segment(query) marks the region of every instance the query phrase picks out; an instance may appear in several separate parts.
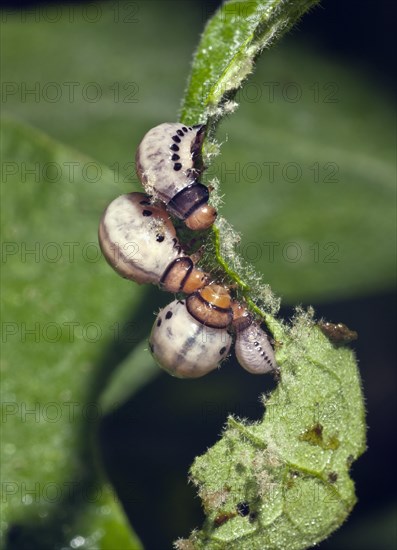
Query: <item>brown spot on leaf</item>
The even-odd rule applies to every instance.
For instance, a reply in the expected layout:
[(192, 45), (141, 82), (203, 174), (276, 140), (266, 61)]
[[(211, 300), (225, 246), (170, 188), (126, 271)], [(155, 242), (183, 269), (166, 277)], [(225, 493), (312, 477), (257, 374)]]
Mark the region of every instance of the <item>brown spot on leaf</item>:
[(316, 423), (311, 427), (306, 430), (299, 437), (299, 439), (308, 443), (314, 446), (318, 446), (325, 450), (335, 450), (339, 447), (340, 443), (338, 439), (335, 435), (330, 436), (327, 441), (324, 440), (323, 433), (323, 427), (321, 423)]
[(226, 513), (221, 513), (214, 519), (214, 523), (216, 527), (218, 527), (222, 525), (232, 518), (236, 516), (236, 513), (234, 512), (224, 512)]
[(342, 345), (350, 343), (358, 338), (358, 333), (355, 331), (348, 328), (345, 324), (341, 323), (336, 324), (328, 322), (323, 321), (319, 321), (317, 324), (321, 330), (329, 339), (333, 343), (337, 345)]
[(335, 472), (330, 472), (328, 475), (328, 479), (330, 483), (334, 483), (336, 482), (338, 478), (338, 474)]

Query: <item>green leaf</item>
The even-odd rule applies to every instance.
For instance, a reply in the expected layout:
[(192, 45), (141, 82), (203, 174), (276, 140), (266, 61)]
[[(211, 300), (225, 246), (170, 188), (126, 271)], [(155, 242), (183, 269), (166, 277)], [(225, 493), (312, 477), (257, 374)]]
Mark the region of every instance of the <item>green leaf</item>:
[[(191, 469), (191, 478), (198, 488), (206, 516), (202, 531), (194, 530), (189, 539), (179, 539), (174, 546), (179, 550), (230, 550), (258, 548), (303, 550), (323, 540), (344, 522), (356, 502), (354, 485), (349, 476), (350, 465), (365, 451), (366, 429), (360, 378), (353, 352), (330, 341), (313, 320), (313, 312), (298, 312), (290, 328), (275, 319), (279, 304), (269, 285), (263, 285), (251, 267), (235, 251), (240, 239), (227, 221), (220, 217), (212, 229), (212, 239), (205, 249), (203, 265), (222, 274), (239, 289), (238, 295), (243, 297), (253, 310), (264, 319), (275, 340), (276, 357), (280, 370), (279, 384), (271, 395), (262, 399), (267, 408), (261, 422), (254, 423), (230, 417), (222, 439), (195, 461)], [(252, 68), (252, 63), (264, 44), (255, 42), (247, 21), (233, 19), (233, 25), (224, 22), (222, 10), (238, 4), (231, 2), (224, 5), (207, 26), (197, 52), (182, 118), (185, 123), (199, 122), (209, 123), (209, 138), (204, 147), (207, 155), (206, 165), (217, 152), (217, 144), (213, 139), (213, 131), (220, 118), (233, 111), (236, 105), (229, 102)], [(289, 2), (273, 2), (279, 21), (289, 21), (280, 28), (291, 26), (300, 11), (291, 14)], [(217, 51), (224, 46), (219, 57), (211, 51), (210, 44), (218, 44)], [(220, 202), (215, 179), (214, 203)], [(279, 28), (275, 23), (274, 32), (264, 36), (277, 36)], [(258, 142), (259, 131), (252, 142)]]
[[(100, 396), (100, 404), (104, 414), (108, 414), (119, 407), (130, 398), (136, 391), (139, 388), (159, 374), (159, 370), (148, 350), (148, 343), (146, 337), (145, 340), (139, 343), (135, 348), (117, 368), (109, 380), (108, 384)], [(139, 369), (136, 369), (137, 365), (139, 365)]]
[[(343, 97), (349, 108), (340, 108), (340, 91), (349, 79), (347, 74), (330, 78), (328, 70), (324, 72), (324, 84), (319, 78), (322, 72), (313, 73), (314, 82), (305, 82), (306, 64), (300, 51), (286, 67), (276, 69), (277, 73), (289, 76), (276, 80), (269, 69), (253, 82), (254, 93), (268, 94), (270, 102), (281, 90), (287, 100), (293, 94), (289, 106), (274, 104), (276, 117), (270, 108), (262, 117), (254, 100), (249, 111), (250, 129), (236, 125), (229, 151), (211, 171), (212, 158), (219, 155), (219, 143), (214, 138), (215, 129), (220, 120), (234, 111), (239, 102), (231, 101), (253, 69), (254, 62), (263, 48), (270, 45), (316, 2), (276, 1), (225, 2), (206, 26), (194, 59), (192, 71), (181, 112), (181, 121), (191, 124), (199, 121), (208, 125), (207, 140), (204, 145), (207, 166), (215, 177), (204, 177), (215, 188), (211, 199), (217, 207), (222, 203), (220, 193), (227, 189), (226, 200), (229, 207), (224, 210), (229, 220), (237, 220), (244, 240), (220, 217), (214, 238), (221, 243), (217, 250), (217, 261), (224, 267), (229, 264), (231, 280), (253, 294), (261, 294), (265, 309), (275, 311), (275, 299), (251, 269), (252, 261), (287, 301), (328, 300), (331, 294), (338, 297), (365, 292), (374, 286), (387, 287), (394, 282), (393, 252), (396, 240), (384, 237), (394, 234), (394, 161), (389, 144), (393, 142), (387, 121), (390, 112), (376, 110), (376, 120), (371, 120), (371, 108), (363, 105), (358, 117), (354, 82), (348, 84), (349, 93)], [(358, 121), (364, 118), (380, 126), (384, 148), (370, 141), (364, 143), (345, 128), (357, 128)], [(324, 130), (319, 130), (307, 105), (297, 113), (297, 101), (301, 101), (302, 87), (310, 99), (307, 103), (320, 103), (316, 115)], [(234, 175), (240, 185), (228, 186), (228, 175)], [(363, 103), (361, 85), (356, 91)], [(346, 124), (346, 116), (353, 118), (351, 125)], [(280, 115), (286, 128), (280, 130)], [(214, 251), (208, 249), (209, 262)], [(234, 135), (240, 140), (233, 146)], [(373, 97), (368, 97), (368, 104), (373, 104)], [(227, 175), (219, 180), (218, 172)], [(293, 133), (288, 132), (288, 125), (292, 126)], [(242, 92), (236, 99), (245, 98)], [(385, 123), (379, 125), (380, 116)], [(294, 126), (288, 120), (296, 121)]]
[[(220, 212), (242, 236), (237, 251), (287, 304), (324, 302), (387, 291), (394, 286), (394, 188), (395, 184), (394, 117), (393, 104), (384, 85), (362, 73), (345, 58), (335, 60), (326, 52), (308, 46), (298, 27), (257, 60), (255, 71), (233, 98), (240, 106), (233, 117), (225, 117), (217, 131), (217, 140), (222, 144), (221, 155), (208, 157), (204, 180), (209, 184), (218, 179), (223, 202)], [(48, 18), (29, 12), (24, 23), (19, 13), (7, 14), (2, 30), (1, 66), (4, 83), (2, 111), (22, 119), (112, 167), (124, 190), (139, 189), (132, 159), (138, 143), (149, 128), (166, 120), (174, 120), (189, 67), (191, 54), (203, 25), (203, 15), (196, 3), (179, 2), (170, 19), (168, 3), (154, 1), (141, 4), (115, 3), (97, 4), (98, 12), (90, 11), (93, 23), (84, 18), (82, 5), (52, 11), (47, 7)], [(191, 80), (189, 87), (189, 113), (185, 102), (184, 111), (193, 121), (201, 106), (193, 102), (195, 86)], [(225, 25), (231, 25), (232, 13), (226, 10), (222, 13)], [(252, 9), (256, 3), (247, 1), (235, 9)], [(76, 82), (71, 101), (67, 90)], [(101, 95), (92, 101), (96, 88)], [(25, 39), (27, 27), (29, 31), (29, 44)], [(58, 100), (51, 100), (58, 89)]]
[(280, 367), (280, 381), (275, 391), (268, 397), (262, 397), (267, 410), (261, 421), (254, 423), (230, 417), (222, 439), (195, 461), (191, 469), (191, 478), (197, 486), (207, 518), (201, 531), (194, 531), (189, 539), (190, 547), (184, 539), (176, 543), (177, 548), (245, 550), (255, 548), (300, 550), (317, 544), (344, 522), (356, 501), (353, 483), (348, 474), (352, 464), (365, 450), (365, 421), (360, 379), (353, 351), (333, 345), (313, 321), (310, 314), (299, 312), (290, 329), (273, 320), (270, 325), (277, 338), (276, 358)]
[(316, 4), (319, 0), (268, 0), (240, 1), (230, 0), (225, 1), (208, 23), (205, 29), (195, 56), (188, 86), (182, 107), (180, 119), (187, 124), (193, 124), (198, 122), (207, 123), (210, 119), (210, 125), (234, 110), (235, 106), (231, 100), (247, 77), (253, 70), (255, 60), (262, 50), (268, 47), (293, 25), (303, 13)]
[(4, 287), (2, 317), (2, 475), (1, 527), (4, 544), (7, 548), (31, 547), (46, 549), (57, 547), (114, 550), (115, 546), (133, 550), (142, 546), (130, 528), (115, 494), (104, 481), (97, 450), (96, 434), (102, 411), (98, 403), (98, 396), (106, 382), (113, 364), (106, 361), (105, 352), (117, 341), (119, 324), (127, 310), (140, 301), (139, 289), (116, 277), (102, 258), (97, 241), (97, 229), (99, 216), (109, 201), (119, 190), (112, 182), (113, 173), (98, 163), (56, 142), (39, 132), (11, 121), (3, 120), (1, 128), (2, 186), (2, 255)]
[[(395, 180), (394, 175), (394, 130), (389, 122), (393, 116), (393, 108), (386, 95), (380, 102), (375, 99), (382, 93), (372, 82), (359, 78), (347, 68), (330, 63), (306, 49), (294, 50), (283, 42), (276, 50), (266, 51), (259, 63), (257, 72), (236, 97), (242, 102), (238, 112), (224, 121), (217, 138), (223, 143), (221, 154), (212, 160), (205, 179), (211, 183), (218, 178), (225, 203), (221, 211), (242, 237), (236, 245), (239, 253), (287, 303), (312, 302), (325, 302), (394, 289), (394, 253), (396, 242), (394, 227)], [(292, 89), (299, 95), (296, 101), (287, 100)]]

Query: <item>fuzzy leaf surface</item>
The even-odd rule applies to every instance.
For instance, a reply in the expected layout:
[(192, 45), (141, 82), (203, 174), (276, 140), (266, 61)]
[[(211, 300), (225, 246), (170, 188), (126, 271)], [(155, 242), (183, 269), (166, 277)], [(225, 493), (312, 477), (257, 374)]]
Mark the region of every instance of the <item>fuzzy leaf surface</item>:
[[(26, 546), (46, 549), (55, 547), (112, 550), (116, 547), (134, 550), (141, 550), (141, 544), (130, 527), (114, 491), (105, 481), (97, 457), (97, 427), (102, 413), (97, 397), (108, 376), (109, 365), (102, 358), (114, 337), (114, 322), (125, 315), (126, 302), (125, 294), (129, 295), (130, 306), (138, 302), (139, 293), (127, 288), (126, 281), (117, 278), (102, 259), (97, 241), (98, 218), (105, 205), (117, 191), (117, 187), (110, 185), (112, 173), (103, 166), (33, 129), (4, 119), (1, 128), (1, 155), (4, 169), (2, 182), (3, 286), (2, 328), (3, 334), (1, 370), (2, 382), (2, 465), (1, 533), (2, 543), (9, 550)], [(92, 175), (98, 171), (102, 174), (99, 181)], [(73, 177), (66, 167), (74, 165)]]
[(332, 344), (308, 315), (300, 311), (290, 328), (273, 320), (270, 324), (278, 344), (276, 355), (281, 374), (278, 386), (270, 396), (264, 398), (265, 412), (261, 421), (253, 424), (230, 416), (222, 439), (195, 461), (191, 469), (191, 478), (197, 486), (207, 518), (201, 531), (194, 531), (189, 539), (194, 549), (223, 550), (278, 549), (285, 548), (299, 550), (313, 546), (325, 538), (345, 521), (356, 501), (354, 484), (349, 475), (351, 464), (365, 451), (366, 429), (361, 383), (354, 354), (350, 349)]

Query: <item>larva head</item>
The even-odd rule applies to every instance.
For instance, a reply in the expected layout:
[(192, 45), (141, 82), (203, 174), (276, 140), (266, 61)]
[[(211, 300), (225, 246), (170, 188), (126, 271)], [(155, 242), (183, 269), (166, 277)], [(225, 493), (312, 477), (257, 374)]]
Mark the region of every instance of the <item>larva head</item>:
[(218, 367), (221, 361), (228, 355), (232, 341), (230, 334), (224, 329), (217, 329), (206, 327), (192, 317), (188, 312), (184, 301), (176, 300), (160, 311), (155, 321), (149, 340), (149, 346), (152, 354), (159, 365), (171, 375), (180, 378), (197, 378), (203, 376)]
[(278, 369), (273, 349), (266, 333), (257, 323), (253, 322), (246, 328), (237, 332), (235, 344), (235, 351), (236, 357), (239, 363), (244, 369), (253, 374), (263, 374)]
[(251, 324), (253, 320), (251, 315), (246, 307), (240, 303), (236, 302), (233, 302), (231, 307), (232, 307), (233, 318), (232, 325), (236, 332), (243, 330)]
[(210, 205), (206, 204), (200, 206), (191, 214), (185, 219), (185, 223), (188, 228), (192, 230), (203, 230), (207, 229), (212, 226), (215, 221), (217, 216), (217, 212), (215, 208)]
[(216, 219), (217, 213), (212, 206), (208, 204), (209, 196), (209, 191), (207, 187), (199, 182), (196, 181), (186, 186), (180, 191), (168, 202), (167, 207), (170, 212), (175, 216), (185, 221), (186, 225), (193, 230), (201, 230), (206, 229), (212, 225)]
[(199, 322), (209, 327), (218, 328), (225, 328), (229, 326), (232, 320), (231, 298), (228, 289), (219, 285), (211, 284), (189, 296), (186, 301), (186, 306), (190, 314)]
[(149, 197), (142, 193), (130, 193), (120, 196), (110, 203), (102, 216), (99, 227), (99, 244), (104, 255), (109, 264), (122, 276), (140, 283), (159, 283), (161, 277), (168, 265), (180, 255), (180, 249), (175, 230), (165, 208), (151, 204)]
[(229, 291), (227, 288), (217, 284), (210, 284), (203, 289), (200, 293), (202, 299), (206, 301), (209, 305), (224, 308), (231, 309), (231, 299)]
[(168, 266), (161, 279), (160, 283), (161, 287), (168, 291), (173, 293), (182, 292), (190, 294), (203, 287), (209, 283), (209, 276), (201, 270), (195, 267), (191, 258), (185, 256), (177, 258)]

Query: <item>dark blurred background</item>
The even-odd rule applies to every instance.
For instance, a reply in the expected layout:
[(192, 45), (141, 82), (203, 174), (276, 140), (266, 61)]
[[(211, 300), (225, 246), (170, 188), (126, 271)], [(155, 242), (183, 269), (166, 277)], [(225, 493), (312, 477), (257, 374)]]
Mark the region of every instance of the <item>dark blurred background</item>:
[[(396, 82), (395, 60), (396, 48), (396, 34), (395, 30), (397, 11), (397, 3), (392, 0), (324, 0), (313, 10), (304, 16), (298, 26), (299, 33), (304, 34), (311, 43), (315, 43), (317, 47), (336, 56), (341, 56), (373, 74), (374, 78), (381, 78), (385, 85), (395, 86)], [(0, 7), (15, 9), (25, 9), (43, 5), (49, 6), (59, 4), (85, 4), (80, 1), (60, 2), (52, 1), (40, 2), (27, 0), (1, 1)], [(185, 0), (202, 7), (203, 13), (210, 16), (222, 2), (215, 0)]]
[[(185, 391), (186, 384), (163, 375), (141, 390), (137, 396), (107, 418), (102, 427), (102, 444), (106, 465), (134, 527), (148, 550), (165, 550), (176, 537), (187, 535), (192, 528), (201, 524), (203, 516), (193, 487), (186, 482), (186, 473), (193, 458), (215, 442), (229, 412), (255, 420), (262, 414), (257, 394), (272, 388), (272, 379), (258, 379), (248, 375), (233, 362), (227, 371), (217, 372), (202, 380), (194, 381), (195, 387), (188, 405), (178, 397)], [(342, 321), (359, 333), (359, 339), (354, 345), (360, 362), (368, 413), (368, 451), (353, 465), (352, 476), (356, 483), (359, 501), (346, 525), (319, 546), (324, 549), (391, 549), (396, 547), (395, 493), (396, 449), (395, 425), (396, 411), (395, 337), (396, 333), (395, 294), (386, 293), (330, 303), (313, 304), (318, 316), (334, 322)], [(357, 67), (380, 86), (392, 92), (396, 86), (395, 57), (396, 1), (364, 1), (328, 0), (305, 16), (292, 32), (296, 33), (319, 52), (323, 52)], [(39, 3), (18, 0), (11, 2), (1, 2), (2, 7), (25, 9)], [(220, 2), (202, 2), (196, 1), (209, 16)], [(167, 304), (168, 298), (156, 293), (154, 309), (162, 302)], [(116, 346), (108, 352), (116, 357), (124, 352)], [(288, 318), (293, 310), (285, 307), (281, 314)]]

